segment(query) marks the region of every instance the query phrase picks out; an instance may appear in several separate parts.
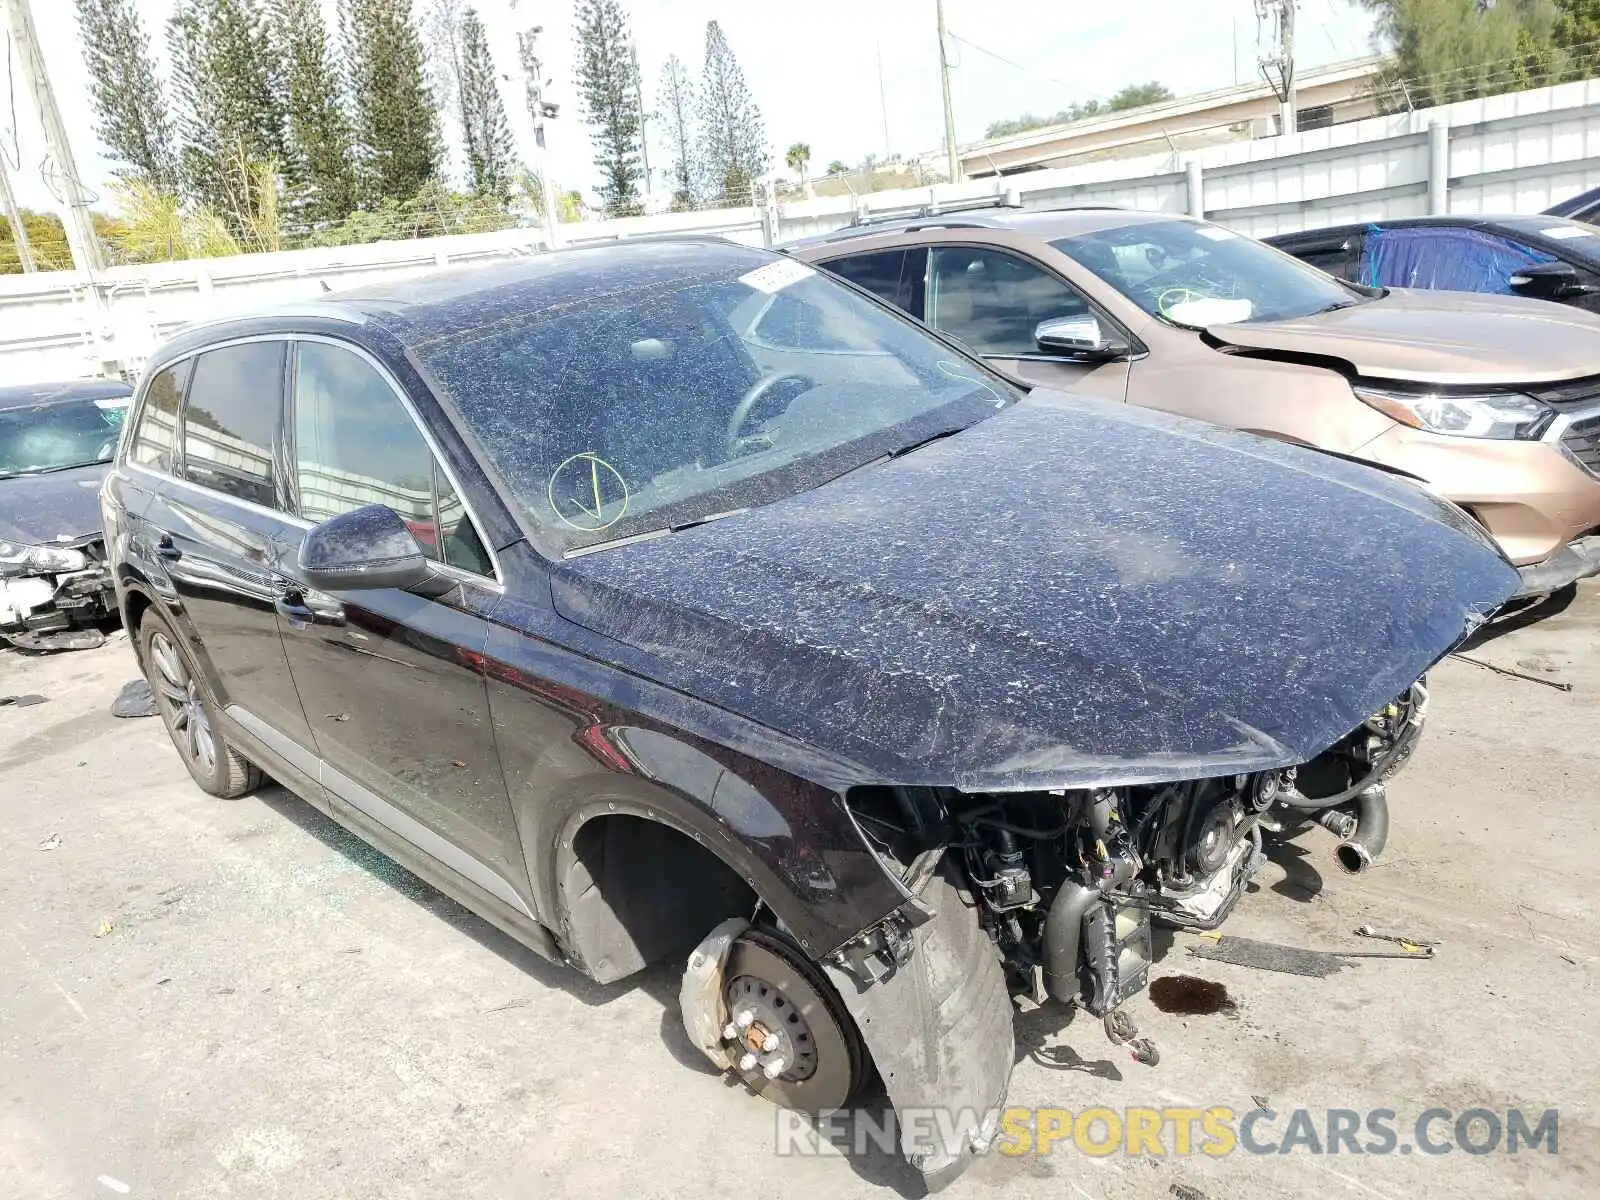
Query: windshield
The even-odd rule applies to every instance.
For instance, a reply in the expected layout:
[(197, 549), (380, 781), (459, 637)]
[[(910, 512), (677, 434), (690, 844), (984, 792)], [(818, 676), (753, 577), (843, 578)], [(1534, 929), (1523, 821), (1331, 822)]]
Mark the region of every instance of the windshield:
[(0, 477), (52, 471), (110, 461), (132, 398), (121, 397), (60, 401), (25, 407), (0, 409)]
[(1135, 224), (1052, 241), (1052, 245), (1112, 285), (1149, 314), (1178, 325), (1193, 327), (1249, 321), (1271, 321), (1298, 318), (1362, 302), (1362, 298), (1324, 273), (1277, 250), (1216, 225), (1177, 219)]
[(802, 263), (739, 253), (731, 264), (558, 304), (529, 305), (529, 311), (494, 310), (484, 325), (450, 332), (413, 348), (414, 355), (451, 398), (534, 525), (543, 549), (556, 555), (672, 528), (780, 499), (927, 439), (974, 423), (1017, 398), (1012, 388), (908, 321)]

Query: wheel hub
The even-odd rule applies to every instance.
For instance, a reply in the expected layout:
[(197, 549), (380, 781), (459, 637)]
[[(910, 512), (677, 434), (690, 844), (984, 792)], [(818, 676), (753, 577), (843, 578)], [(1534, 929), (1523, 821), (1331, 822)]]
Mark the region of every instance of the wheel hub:
[(799, 1006), (773, 983), (753, 975), (741, 975), (728, 982), (724, 998), (732, 1019), (724, 1030), (724, 1038), (736, 1051), (740, 1069), (746, 1072), (760, 1070), (767, 1078), (798, 1082), (810, 1078), (816, 1071), (817, 1051), (814, 1035)]

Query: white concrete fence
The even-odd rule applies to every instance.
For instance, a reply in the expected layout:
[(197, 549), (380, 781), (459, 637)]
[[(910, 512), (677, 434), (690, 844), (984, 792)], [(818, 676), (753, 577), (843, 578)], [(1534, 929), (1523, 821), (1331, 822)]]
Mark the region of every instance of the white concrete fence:
[[(759, 246), (832, 231), (868, 215), (916, 214), (926, 207), (1003, 193), (1031, 209), (1100, 203), (1205, 216), (1254, 237), (1332, 224), (1443, 212), (1534, 212), (1600, 183), (1600, 80), (1589, 80), (1271, 138), (933, 187), (740, 208), (563, 225), (563, 244), (590, 244), (649, 234), (708, 233)], [(76, 271), (0, 277), (0, 385), (136, 372), (161, 340), (183, 325), (260, 307), (545, 250), (541, 228), (116, 268), (92, 276)]]

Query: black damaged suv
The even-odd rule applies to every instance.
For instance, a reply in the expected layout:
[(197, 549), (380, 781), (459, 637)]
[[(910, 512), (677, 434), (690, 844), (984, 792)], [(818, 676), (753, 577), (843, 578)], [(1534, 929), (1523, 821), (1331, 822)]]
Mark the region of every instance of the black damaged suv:
[(939, 1142), (906, 1149), (935, 1186), (991, 1140), (1013, 1062), (1012, 994), (1085, 1006), (1148, 1058), (1122, 1004), (1143, 985), (1152, 921), (1207, 927), (1223, 920), (1260, 862), (1265, 814), (1333, 829), (1353, 870), (1381, 852), (1388, 818), (1382, 783), (1410, 754), (1425, 714), (1420, 675), (1517, 588), (1517, 575), (1464, 514), (1402, 481), (1314, 452), (1111, 403), (1019, 389), (961, 350), (848, 284), (765, 251), (693, 239), (576, 250), (339, 297), (185, 332), (152, 359), (103, 499), (122, 613), (183, 762), (206, 791), (236, 797), (268, 774), (533, 948), (606, 982), (667, 956), (684, 961), (683, 1022), (708, 1057), (775, 1101), (813, 1112), (841, 1107), (876, 1067), (894, 1104), (964, 1113)]

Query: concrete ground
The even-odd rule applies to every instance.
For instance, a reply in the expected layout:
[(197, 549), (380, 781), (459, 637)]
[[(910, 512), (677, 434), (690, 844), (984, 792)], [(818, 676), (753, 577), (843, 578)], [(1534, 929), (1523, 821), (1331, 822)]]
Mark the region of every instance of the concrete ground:
[[(108, 706), (135, 669), (125, 638), (98, 650), (35, 658), (0, 652), (0, 695), (44, 694), (36, 707), (0, 707), (0, 1195), (20, 1197), (431, 1197), (880, 1196), (915, 1193), (915, 1177), (882, 1152), (777, 1157), (773, 1110), (710, 1073), (680, 1032), (675, 967), (606, 988), (539, 960), (278, 788), (226, 803), (193, 788), (157, 720), (115, 720)], [(1167, 947), (1154, 976), (1185, 974), (1224, 984), (1234, 1007), (1212, 1015), (1164, 1015), (1144, 996), (1131, 1007), (1164, 1051), (1159, 1067), (1136, 1065), (1089, 1021), (1021, 1017), (1011, 1102), (1039, 1106), (1269, 1106), (1282, 1115), (1257, 1140), (1282, 1138), (1291, 1109), (1395, 1109), (1402, 1143), (1424, 1108), (1560, 1110), (1558, 1153), (1180, 1156), (1088, 1158), (1063, 1142), (1051, 1155), (988, 1156), (945, 1194), (1117, 1198), (1594, 1196), (1600, 1193), (1600, 870), (1600, 588), (1587, 589), (1567, 610), (1483, 644), (1476, 656), (1574, 685), (1569, 693), (1451, 660), (1434, 673), (1432, 721), (1419, 753), (1392, 791), (1393, 837), (1380, 867), (1357, 880), (1334, 870), (1331, 836), (1308, 832), (1278, 851), (1226, 931), (1304, 947), (1373, 947), (1350, 933), (1363, 922), (1441, 943), (1432, 962), (1367, 961), (1321, 980), (1195, 960), (1184, 935)]]

